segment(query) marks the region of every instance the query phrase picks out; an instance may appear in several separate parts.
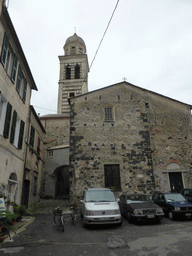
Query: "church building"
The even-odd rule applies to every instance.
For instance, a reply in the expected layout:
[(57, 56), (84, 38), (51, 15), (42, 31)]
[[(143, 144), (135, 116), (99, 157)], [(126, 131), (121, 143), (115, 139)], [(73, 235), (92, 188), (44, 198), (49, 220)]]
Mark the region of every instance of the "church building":
[(156, 190), (168, 191), (175, 190), (179, 192), (182, 188), (192, 186), (192, 152), (191, 148), (192, 142), (192, 127), (191, 112), (192, 106), (164, 96), (129, 83), (125, 81), (93, 91), (88, 92), (88, 77), (89, 67), (85, 44), (82, 38), (75, 34), (66, 40), (64, 47), (64, 56), (59, 56), (60, 68), (57, 114), (42, 116), (40, 119), (46, 131), (46, 135), (44, 139), (44, 156), (45, 162), (43, 192), (44, 197), (51, 198), (68, 198), (72, 201), (77, 201), (81, 198), (84, 187), (108, 187), (113, 189), (118, 196), (123, 192), (136, 193), (144, 193), (150, 195)]

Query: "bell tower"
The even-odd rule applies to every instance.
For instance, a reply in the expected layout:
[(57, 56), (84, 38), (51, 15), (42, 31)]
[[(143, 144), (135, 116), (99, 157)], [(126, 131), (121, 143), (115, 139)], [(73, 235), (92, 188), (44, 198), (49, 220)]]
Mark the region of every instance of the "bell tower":
[(59, 90), (58, 91), (58, 105), (57, 112), (58, 114), (63, 113), (70, 113), (70, 107), (68, 101), (69, 98), (88, 92), (88, 77), (89, 67), (88, 60), (86, 52), (86, 46), (82, 38), (75, 34), (67, 39), (64, 46), (64, 56), (59, 56), (60, 64)]

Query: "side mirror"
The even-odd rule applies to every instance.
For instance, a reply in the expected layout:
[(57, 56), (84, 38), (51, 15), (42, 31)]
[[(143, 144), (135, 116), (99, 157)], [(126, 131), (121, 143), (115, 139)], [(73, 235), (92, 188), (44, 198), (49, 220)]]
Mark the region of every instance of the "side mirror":
[(84, 203), (84, 201), (82, 200), (80, 200), (80, 203)]
[(120, 202), (120, 200), (121, 199), (117, 198), (117, 202)]

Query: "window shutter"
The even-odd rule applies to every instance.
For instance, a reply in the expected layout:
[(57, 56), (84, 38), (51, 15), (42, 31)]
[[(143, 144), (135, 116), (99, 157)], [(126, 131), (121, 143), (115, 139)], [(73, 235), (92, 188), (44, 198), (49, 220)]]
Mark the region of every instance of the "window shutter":
[(17, 78), (16, 89), (19, 93), (20, 89), (20, 86), (22, 74), (22, 71), (20, 65), (19, 66)]
[(14, 109), (12, 123), (11, 132), (10, 139), (10, 143), (13, 143), (14, 142), (15, 132), (17, 117), (17, 113)]
[(10, 122), (11, 118), (12, 106), (8, 101), (7, 105), (7, 109), (6, 113), (5, 122), (3, 134), (4, 138), (8, 138), (9, 134)]
[(5, 32), (4, 37), (2, 49), (1, 56), (1, 61), (3, 64), (4, 66), (5, 64), (6, 58), (8, 49), (9, 41), (9, 40), (6, 33)]
[(35, 134), (35, 130), (33, 126), (31, 126), (31, 130), (30, 137), (29, 145), (32, 147), (34, 147), (34, 140)]
[(18, 143), (18, 149), (22, 149), (23, 139), (23, 137), (25, 124), (21, 119), (20, 126), (19, 138)]
[(15, 54), (14, 58), (12, 70), (11, 78), (14, 83), (15, 83), (16, 72), (17, 68), (17, 64), (18, 60), (16, 55)]
[(22, 99), (25, 104), (26, 97), (27, 87), (27, 81), (25, 78), (24, 84), (23, 97)]

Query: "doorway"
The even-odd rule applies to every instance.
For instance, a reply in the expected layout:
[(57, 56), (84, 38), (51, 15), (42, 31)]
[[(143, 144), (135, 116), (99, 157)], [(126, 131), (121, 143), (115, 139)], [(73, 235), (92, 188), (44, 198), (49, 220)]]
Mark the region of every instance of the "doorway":
[(182, 176), (181, 172), (169, 172), (170, 187), (172, 192), (176, 192), (180, 193), (181, 189), (183, 189), (183, 183)]
[(66, 166), (58, 169), (56, 173), (56, 180), (55, 193), (55, 197), (58, 199), (68, 199), (69, 197), (69, 168), (70, 167)]

